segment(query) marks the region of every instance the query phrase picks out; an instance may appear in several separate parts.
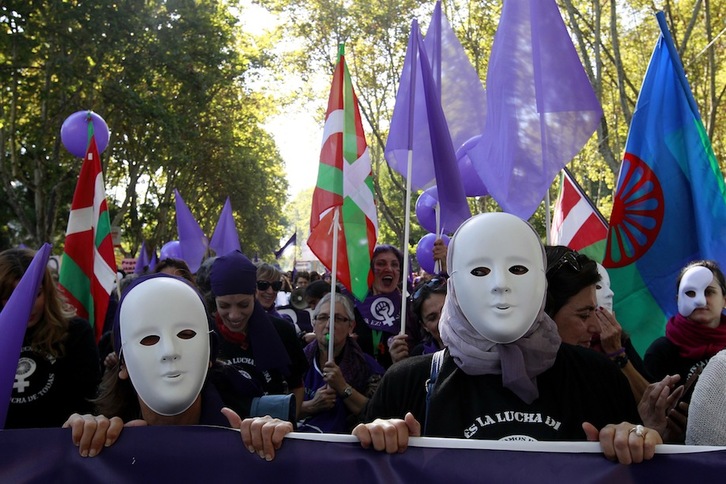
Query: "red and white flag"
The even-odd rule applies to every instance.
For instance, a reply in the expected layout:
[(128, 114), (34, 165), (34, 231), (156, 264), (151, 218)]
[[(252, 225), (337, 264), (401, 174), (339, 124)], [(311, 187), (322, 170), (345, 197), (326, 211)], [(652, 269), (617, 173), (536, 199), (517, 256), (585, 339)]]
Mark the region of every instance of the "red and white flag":
[(561, 188), (560, 193), (554, 207), (554, 214), (550, 234), (550, 245), (563, 245), (589, 256), (599, 262), (603, 259), (608, 226), (605, 220), (591, 201), (573, 178), (568, 170), (563, 170)]

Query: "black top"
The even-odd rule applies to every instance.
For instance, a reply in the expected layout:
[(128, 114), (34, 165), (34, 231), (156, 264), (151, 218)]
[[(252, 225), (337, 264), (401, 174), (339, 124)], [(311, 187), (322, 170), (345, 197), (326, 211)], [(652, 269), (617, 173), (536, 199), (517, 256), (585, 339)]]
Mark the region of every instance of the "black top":
[(220, 345), (218, 359), (226, 364), (234, 366), (242, 376), (253, 381), (265, 394), (286, 394), (295, 389), (303, 386), (303, 378), (308, 368), (308, 364), (298, 339), (296, 332), (292, 323), (284, 319), (268, 316), (288, 355), (291, 362), (286, 368), (261, 369), (255, 365), (255, 359), (253, 353), (253, 347), (255, 343), (251, 341), (246, 349), (235, 343), (229, 341), (220, 335)]
[(19, 360), (6, 422), (6, 428), (60, 427), (72, 413), (89, 413), (94, 409), (89, 400), (95, 397), (100, 377), (99, 359), (93, 331), (89, 323), (81, 318), (74, 318), (69, 323), (64, 355), (58, 359), (46, 354), (33, 351), (29, 345), (35, 327), (29, 328), (26, 332)]
[[(589, 422), (599, 429), (610, 423), (617, 424), (623, 421), (636, 422), (640, 420), (632, 393), (625, 377), (607, 358), (588, 349), (562, 344), (552, 367), (537, 377), (539, 396), (533, 403), (527, 404), (508, 389), (503, 387), (501, 375), (468, 376), (458, 367), (447, 351), (430, 404), (427, 436), (482, 439), (489, 440), (537, 440), (550, 441), (585, 440), (582, 422)], [(425, 382), (429, 378), (432, 354), (408, 358), (390, 368), (366, 409), (365, 420), (370, 421), (376, 418), (402, 418), (410, 410), (424, 428), (425, 417)]]
[(668, 375), (678, 374), (681, 378), (678, 384), (685, 384), (689, 377), (694, 373), (703, 369), (711, 358), (705, 358), (700, 360), (682, 357), (679, 353), (679, 347), (665, 337), (656, 338), (646, 351), (644, 361), (645, 367), (655, 380), (659, 381)]

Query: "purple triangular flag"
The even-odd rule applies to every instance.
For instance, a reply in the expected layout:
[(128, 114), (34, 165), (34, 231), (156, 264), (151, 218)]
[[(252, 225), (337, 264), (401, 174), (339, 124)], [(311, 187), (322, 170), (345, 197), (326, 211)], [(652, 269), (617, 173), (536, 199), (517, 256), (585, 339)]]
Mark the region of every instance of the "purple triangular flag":
[(481, 139), (468, 153), (481, 179), (491, 195), (505, 211), (527, 220), (535, 212), (556, 175), (583, 147), (597, 127), (602, 116), (602, 108), (593, 90), (554, 0), (507, 0), (504, 4), (499, 26), (494, 39), (487, 75), (487, 120)]
[(238, 234), (229, 197), (227, 198), (210, 242), (209, 247), (215, 251), (216, 255), (221, 256), (238, 249), (241, 253), (241, 248)]
[[(435, 85), (448, 124), (448, 128), (454, 148), (458, 148), (471, 138), (480, 134), (484, 127), (486, 112), (486, 96), (480, 80), (476, 72), (437, 2), (424, 43), (430, 63)], [(426, 99), (424, 95), (420, 58), (413, 48), (414, 36), (410, 36), (385, 151), (387, 163), (402, 176), (406, 177), (409, 146), (414, 146), (411, 186), (417, 189), (424, 189), (435, 184), (434, 156), (430, 146)]]
[(25, 273), (18, 283), (9, 299), (0, 312), (0, 356), (0, 429), (4, 429), (22, 345), (29, 318), (45, 273), (51, 248), (50, 244), (46, 243), (37, 252)]
[(182, 256), (189, 267), (192, 273), (196, 273), (199, 268), (206, 253), (208, 244), (208, 240), (178, 191), (174, 189), (175, 199), (177, 229)]
[(149, 261), (145, 244), (145, 241), (142, 241), (142, 245), (139, 251), (134, 270), (134, 274), (140, 275), (144, 273), (145, 267), (148, 271)]
[(434, 81), (428, 60), (426, 51), (419, 33), (418, 45), (422, 68), (423, 93), (426, 103), (426, 113), (430, 134), (430, 144), (434, 162), (434, 168), (440, 211), (441, 233), (452, 233), (467, 219), (471, 217), (471, 212), (465, 196), (456, 161), (455, 151), (449, 133), (448, 124), (440, 100), (436, 85)]
[(152, 252), (151, 258), (149, 262), (149, 267), (148, 272), (153, 272), (158, 262), (158, 258), (155, 248)]

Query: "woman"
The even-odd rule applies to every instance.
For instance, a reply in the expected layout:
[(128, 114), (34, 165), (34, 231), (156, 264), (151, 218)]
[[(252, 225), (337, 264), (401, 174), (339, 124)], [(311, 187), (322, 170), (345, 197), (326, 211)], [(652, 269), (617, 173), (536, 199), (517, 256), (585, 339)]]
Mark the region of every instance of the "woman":
[(609, 287), (609, 277), (606, 285), (603, 282), (608, 273), (601, 273), (596, 262), (586, 256), (564, 246), (546, 246), (548, 264), (547, 275), (548, 282), (546, 312), (555, 322), (564, 343), (578, 345), (595, 350), (608, 357), (622, 372), (627, 378), (637, 402), (641, 400), (649, 383), (645, 376), (646, 372), (641, 359), (629, 339), (622, 333), (622, 329), (612, 313), (598, 301), (598, 289), (605, 304), (610, 303), (613, 294)]
[(305, 377), (305, 400), (302, 406), (300, 431), (306, 431), (328, 433), (349, 433), (358, 416), (376, 389), (381, 376), (385, 370), (370, 356), (365, 354), (350, 336), (355, 325), (353, 308), (349, 299), (338, 292), (335, 296), (335, 308), (333, 312), (334, 328), (334, 359), (329, 361), (328, 345), (332, 295), (328, 293), (321, 300), (313, 311), (314, 331), (316, 339), (305, 347), (304, 351), (310, 366)]
[(412, 351), (412, 356), (434, 353), (444, 347), (439, 331), (439, 322), (446, 295), (446, 279), (439, 277), (420, 283), (414, 291), (412, 307), (414, 312), (421, 324), (426, 335), (422, 341)]
[(155, 267), (153, 271), (155, 273), (165, 273), (184, 278), (193, 284), (195, 284), (195, 278), (186, 262), (182, 259), (166, 258), (160, 261)]
[[(87, 321), (76, 317), (74, 311), (66, 302), (53, 280), (50, 271), (46, 268), (26, 329), (11, 396), (5, 428), (58, 427), (72, 412), (88, 412), (92, 407), (90, 401), (95, 395), (100, 376), (99, 358), (92, 329)], [(35, 252), (28, 249), (10, 249), (0, 253), (0, 303), (4, 306), (33, 259)]]
[(210, 274), (210, 282), (217, 310), (215, 314), (216, 323), (215, 328), (220, 337), (220, 359), (225, 363), (233, 366), (245, 377), (251, 380), (262, 389), (265, 394), (294, 394), (298, 413), (304, 396), (303, 377), (307, 368), (307, 363), (293, 325), (289, 321), (269, 315), (255, 295), (261, 291), (258, 268), (238, 250), (215, 259)]
[[(259, 425), (273, 425), (290, 432), (292, 425), (269, 417), (252, 426), (252, 419), (242, 421), (238, 414), (248, 415), (259, 401), (254, 400), (261, 392), (249, 384), (236, 373), (215, 363), (216, 341), (202, 296), (185, 279), (161, 273), (140, 277), (131, 284), (120, 300), (113, 328), (114, 345), (119, 355), (119, 364), (104, 376), (100, 395), (96, 402), (98, 415), (71, 415), (62, 427), (72, 429), (72, 439), (82, 456), (92, 457), (116, 442), (125, 426), (160, 425), (216, 425), (240, 428), (242, 438), (248, 448), (253, 444), (253, 434)], [(281, 442), (281, 438), (266, 441), (267, 447), (254, 449), (270, 461)]]
[(401, 322), (401, 306), (402, 298), (400, 288), (402, 276), (403, 255), (398, 249), (390, 245), (378, 245), (374, 250), (371, 265), (373, 279), (369, 294), (364, 301), (355, 301), (356, 323), (355, 332), (358, 336), (358, 342), (364, 352), (372, 356), (385, 368), (409, 356), (410, 349), (420, 341), (420, 332), (408, 307), (405, 334), (400, 334)]
[(555, 324), (544, 311), (546, 291), (545, 254), (538, 235), (525, 221), (507, 213), (487, 213), (470, 218), (459, 227), (450, 244), (447, 265), (451, 276), (440, 325), (441, 337), (447, 348), (433, 355), (410, 358), (389, 369), (366, 409), (366, 420), (391, 417), (356, 427), (354, 432), (363, 446), (394, 453), (406, 449), (409, 435), (419, 435), (497, 440), (599, 440), (606, 456), (627, 463), (650, 459), (661, 440), (657, 432), (627, 422), (638, 420), (635, 404), (626, 380), (614, 366), (593, 352), (580, 347), (562, 344)]
[[(277, 318), (283, 318), (276, 309), (280, 292), (283, 287), (282, 272), (270, 264), (262, 263), (257, 268), (256, 276), (257, 280), (256, 284), (257, 286), (255, 295), (262, 307), (268, 314)], [(281, 301), (282, 305), (287, 304), (286, 301)]]
[(682, 271), (678, 279), (678, 314), (670, 318), (666, 325), (666, 335), (655, 340), (646, 351), (644, 360), (647, 370), (656, 378), (674, 374), (680, 375), (680, 382), (688, 385), (688, 380), (700, 372), (711, 357), (726, 347), (726, 317), (722, 312), (726, 305), (726, 283), (723, 273), (717, 263), (711, 260), (702, 260), (689, 263)]

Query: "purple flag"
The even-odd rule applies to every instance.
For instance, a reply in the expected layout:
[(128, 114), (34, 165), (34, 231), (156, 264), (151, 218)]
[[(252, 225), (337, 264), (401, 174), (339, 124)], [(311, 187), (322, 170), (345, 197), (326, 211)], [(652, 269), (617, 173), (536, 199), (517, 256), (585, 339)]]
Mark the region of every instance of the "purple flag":
[[(455, 150), (471, 138), (480, 134), (484, 127), (486, 112), (486, 96), (480, 80), (445, 16), (441, 11), (440, 2), (437, 2), (424, 44), (428, 54), (437, 94), (448, 124), (448, 130)], [(431, 148), (427, 101), (424, 96), (420, 57), (414, 49), (416, 37), (410, 36), (385, 151), (387, 163), (402, 176), (406, 177), (409, 146), (414, 146), (412, 179), (410, 184), (416, 189), (425, 189), (437, 183), (434, 165), (435, 156)]]
[(282, 247), (279, 248), (274, 254), (276, 259), (279, 259), (287, 248), (292, 245), (296, 245), (296, 232), (295, 232)]
[(0, 362), (0, 429), (4, 428), (20, 355), (22, 345), (27, 325), (37, 294), (45, 273), (51, 248), (50, 244), (46, 243), (37, 252), (25, 273), (18, 283), (9, 299), (0, 312)]
[(215, 251), (216, 255), (220, 256), (236, 250), (241, 250), (238, 234), (229, 197), (227, 198), (210, 242), (209, 247)]
[(155, 248), (152, 252), (151, 258), (149, 262), (149, 272), (153, 272), (158, 262), (158, 258)]
[[(427, 53), (415, 19), (412, 24), (408, 48), (404, 68), (394, 114), (404, 112), (408, 114), (412, 104), (414, 114), (408, 117), (412, 131), (407, 130), (405, 138), (394, 132), (393, 123), (386, 147), (387, 154), (397, 146), (405, 146), (407, 154), (410, 146), (413, 150), (414, 166), (411, 183), (415, 186), (415, 179), (430, 168), (437, 188), (442, 230), (447, 233), (452, 233), (465, 220), (471, 215), (456, 164), (456, 157), (447, 122), (442, 106), (438, 88), (433, 77)], [(414, 80), (417, 88), (408, 90), (410, 96), (402, 99), (401, 94)], [(392, 159), (396, 159), (399, 155), (391, 153)], [(430, 157), (430, 167), (425, 158)], [(399, 110), (399, 101), (404, 103)], [(417, 156), (423, 152), (422, 158)], [(419, 105), (423, 111), (418, 110)]]
[(505, 211), (527, 219), (534, 213), (558, 172), (578, 153), (594, 132), (602, 116), (602, 109), (585, 72), (554, 0), (508, 0), (504, 5), (498, 29), (494, 39), (487, 75), (487, 120), (481, 139), (468, 153), (488, 191)]
[(191, 213), (177, 189), (174, 189), (175, 199), (177, 228), (181, 250), (183, 258), (188, 265), (192, 273), (196, 273), (199, 268), (207, 250), (208, 240), (201, 228)]
[(139, 252), (134, 270), (134, 274), (140, 275), (144, 273), (145, 268), (150, 271), (149, 267), (149, 260), (146, 249), (145, 245), (145, 241), (142, 241), (142, 245)]

